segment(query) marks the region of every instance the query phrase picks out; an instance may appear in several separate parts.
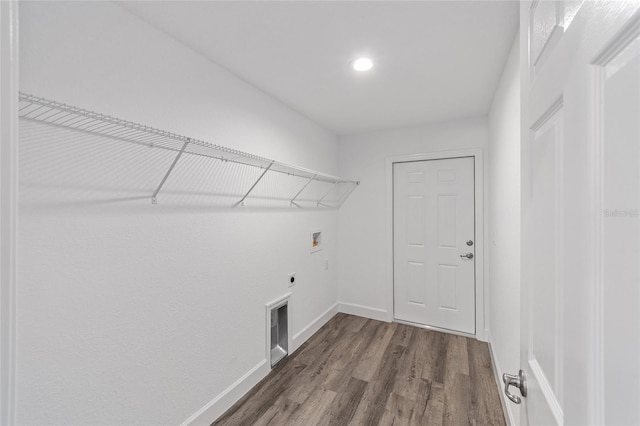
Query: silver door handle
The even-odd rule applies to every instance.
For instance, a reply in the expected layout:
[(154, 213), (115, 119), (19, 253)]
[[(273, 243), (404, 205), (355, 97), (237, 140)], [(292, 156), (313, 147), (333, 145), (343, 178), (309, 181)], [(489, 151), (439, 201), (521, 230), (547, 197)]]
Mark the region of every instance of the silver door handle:
[(521, 404), (521, 398), (509, 392), (509, 387), (512, 386), (518, 387), (523, 398), (527, 396), (526, 378), (523, 370), (519, 370), (518, 376), (504, 373), (502, 377), (505, 385), (504, 391), (506, 395), (510, 400), (516, 404)]
[(475, 258), (474, 257), (473, 253), (470, 252), (464, 255), (460, 255), (461, 258), (471, 259)]

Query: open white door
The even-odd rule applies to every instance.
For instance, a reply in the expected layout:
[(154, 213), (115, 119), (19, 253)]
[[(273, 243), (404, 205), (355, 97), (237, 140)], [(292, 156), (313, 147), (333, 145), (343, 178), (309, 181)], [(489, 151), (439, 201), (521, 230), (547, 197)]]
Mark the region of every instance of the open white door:
[[(565, 424), (640, 424), (640, 62), (640, 1), (526, 1), (521, 3), (522, 127), (522, 222), (521, 367), (526, 377), (527, 397), (522, 399), (521, 423), (534, 425)], [(510, 387), (511, 393), (521, 396), (516, 387)]]

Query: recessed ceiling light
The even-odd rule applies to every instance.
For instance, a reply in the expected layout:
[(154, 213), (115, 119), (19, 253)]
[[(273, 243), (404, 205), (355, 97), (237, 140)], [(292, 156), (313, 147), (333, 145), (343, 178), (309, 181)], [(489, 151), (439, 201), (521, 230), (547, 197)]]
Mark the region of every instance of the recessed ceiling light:
[(373, 63), (371, 59), (364, 57), (355, 60), (352, 64), (353, 69), (357, 71), (366, 71), (370, 70), (373, 66)]

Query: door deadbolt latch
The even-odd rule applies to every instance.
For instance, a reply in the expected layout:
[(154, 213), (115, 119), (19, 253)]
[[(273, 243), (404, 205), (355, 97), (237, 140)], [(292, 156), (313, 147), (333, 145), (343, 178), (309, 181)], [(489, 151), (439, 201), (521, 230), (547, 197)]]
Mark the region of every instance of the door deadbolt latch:
[(504, 391), (506, 396), (513, 402), (516, 404), (520, 404), (522, 399), (518, 396), (510, 393), (509, 388), (511, 386), (518, 388), (522, 397), (526, 397), (527, 395), (526, 379), (524, 371), (520, 368), (518, 375), (512, 375), (504, 373), (502, 377), (505, 385)]
[(468, 240), (466, 243), (467, 246), (473, 246), (473, 244), (474, 244), (472, 240)]

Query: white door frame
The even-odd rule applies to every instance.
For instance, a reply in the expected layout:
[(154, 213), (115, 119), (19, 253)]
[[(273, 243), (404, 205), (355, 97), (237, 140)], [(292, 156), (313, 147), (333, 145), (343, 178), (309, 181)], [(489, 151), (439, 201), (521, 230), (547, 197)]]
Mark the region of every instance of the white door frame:
[[(484, 214), (484, 175), (483, 152), (482, 148), (475, 148), (450, 151), (444, 151), (387, 157), (385, 161), (386, 165), (386, 246), (387, 302), (387, 309), (386, 320), (390, 322), (394, 321), (394, 297), (393, 250), (393, 164), (403, 162), (448, 159), (462, 157), (473, 157), (475, 168), (475, 237), (476, 241), (475, 284), (476, 329), (475, 336), (478, 340), (486, 341), (487, 335), (485, 327), (485, 313), (486, 309), (484, 277), (485, 247), (484, 231), (485, 227)], [(442, 329), (442, 331), (451, 333), (451, 331)], [(453, 333), (465, 335), (464, 333)]]
[(18, 176), (17, 172), (18, 160), (18, 7), (17, 1), (0, 1), (0, 173), (0, 425), (8, 425), (15, 424), (15, 364), (16, 254), (16, 239)]

